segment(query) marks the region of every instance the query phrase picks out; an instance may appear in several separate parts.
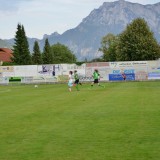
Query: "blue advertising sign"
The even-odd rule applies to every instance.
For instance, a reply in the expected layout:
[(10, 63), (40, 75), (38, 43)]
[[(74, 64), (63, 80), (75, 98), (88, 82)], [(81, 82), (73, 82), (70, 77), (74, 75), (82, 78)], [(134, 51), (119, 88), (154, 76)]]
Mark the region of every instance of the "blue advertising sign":
[(160, 73), (148, 73), (148, 79), (160, 79)]
[[(134, 74), (135, 70), (133, 69), (126, 69), (122, 71), (124, 72), (122, 73), (129, 74)], [(113, 70), (112, 73), (115, 74), (121, 74), (122, 70)]]
[[(109, 74), (109, 81), (122, 81), (123, 79), (122, 74)], [(135, 74), (125, 74), (126, 76), (126, 80), (135, 80)]]

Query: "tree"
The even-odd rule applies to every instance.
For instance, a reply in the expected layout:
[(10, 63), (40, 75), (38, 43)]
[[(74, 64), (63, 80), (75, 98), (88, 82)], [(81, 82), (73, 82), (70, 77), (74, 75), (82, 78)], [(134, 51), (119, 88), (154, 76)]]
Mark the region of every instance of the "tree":
[(104, 61), (116, 61), (116, 51), (118, 44), (118, 36), (116, 36), (110, 33), (111, 34), (108, 34), (102, 38), (101, 44), (101, 48), (99, 50), (103, 52), (103, 57), (102, 57)]
[(21, 65), (27, 65), (31, 64), (31, 57), (29, 49), (29, 45), (27, 39), (23, 25), (18, 24), (16, 33), (14, 41), (15, 41), (15, 43), (13, 47), (13, 57), (12, 59), (14, 64)]
[(42, 57), (39, 46), (37, 40), (36, 42), (35, 40), (33, 49), (32, 62), (34, 64), (42, 64)]
[(117, 56), (117, 60), (126, 61), (148, 60), (156, 60), (160, 55), (160, 48), (156, 40), (153, 35), (153, 32), (151, 32), (147, 23), (144, 19), (140, 18), (136, 18), (132, 23), (128, 25), (125, 31), (120, 34), (119, 41)]
[(54, 64), (65, 63), (72, 63), (76, 62), (76, 58), (75, 56), (70, 49), (66, 46), (62, 44), (58, 43), (51, 46), (51, 52), (53, 56), (53, 62)]
[(100, 56), (99, 58), (95, 58), (90, 61), (91, 62), (103, 62), (103, 60)]
[(51, 49), (48, 39), (45, 40), (45, 45), (43, 51), (42, 57), (43, 61), (43, 64), (52, 64), (53, 62), (53, 57), (51, 53)]

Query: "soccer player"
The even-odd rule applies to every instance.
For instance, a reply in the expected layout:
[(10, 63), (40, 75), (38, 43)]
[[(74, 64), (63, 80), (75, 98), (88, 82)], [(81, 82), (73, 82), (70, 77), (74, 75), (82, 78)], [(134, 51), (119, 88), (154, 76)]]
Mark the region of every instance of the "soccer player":
[(68, 82), (68, 88), (70, 92), (72, 91), (73, 81), (73, 74), (72, 76), (73, 72), (71, 71), (69, 71)]
[(92, 76), (93, 76), (94, 81), (91, 83), (91, 87), (93, 87), (93, 84), (98, 84), (98, 86), (100, 86), (104, 88), (106, 87), (104, 86), (99, 84), (100, 75), (97, 69), (95, 69)]
[(126, 80), (126, 76), (124, 72), (123, 71), (122, 75), (124, 82)]
[(80, 85), (78, 84), (82, 85), (79, 81), (79, 77), (76, 69), (74, 72), (74, 77), (75, 81), (74, 84), (76, 87), (77, 91), (79, 91), (78, 85)]

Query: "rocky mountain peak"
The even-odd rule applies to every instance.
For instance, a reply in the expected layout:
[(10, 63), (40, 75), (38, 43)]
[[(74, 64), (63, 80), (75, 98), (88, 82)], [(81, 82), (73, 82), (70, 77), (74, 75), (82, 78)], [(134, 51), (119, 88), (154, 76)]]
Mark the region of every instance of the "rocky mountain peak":
[(55, 32), (50, 35), (45, 34), (43, 35), (43, 39), (45, 39), (49, 37), (56, 37), (60, 35), (58, 32)]

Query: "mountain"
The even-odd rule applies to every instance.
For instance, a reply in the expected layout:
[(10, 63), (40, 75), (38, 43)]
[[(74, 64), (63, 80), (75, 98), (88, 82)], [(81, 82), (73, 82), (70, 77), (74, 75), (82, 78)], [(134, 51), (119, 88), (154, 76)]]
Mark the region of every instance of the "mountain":
[[(87, 17), (83, 19), (81, 23), (76, 27), (72, 29), (68, 30), (62, 34), (61, 35), (56, 32), (50, 35), (44, 35), (43, 39), (42, 40), (38, 40), (40, 45), (40, 48), (43, 49), (45, 39), (48, 38), (51, 45), (56, 43), (59, 42), (68, 46), (75, 54), (78, 59), (78, 60), (91, 59), (96, 58), (102, 55), (98, 50), (100, 47), (101, 38), (109, 33), (118, 34), (122, 32), (128, 24), (132, 22), (133, 20), (134, 19), (140, 17), (145, 19), (153, 32), (158, 41), (160, 41), (160, 3), (158, 3), (151, 5), (143, 5), (141, 4), (128, 2), (123, 0), (118, 0), (120, 1), (110, 2), (104, 2), (98, 9), (94, 9)], [(33, 46), (33, 39), (27, 39), (29, 40), (30, 47), (32, 50)]]
[(0, 48), (12, 48), (12, 45), (8, 43), (4, 40), (0, 39)]

